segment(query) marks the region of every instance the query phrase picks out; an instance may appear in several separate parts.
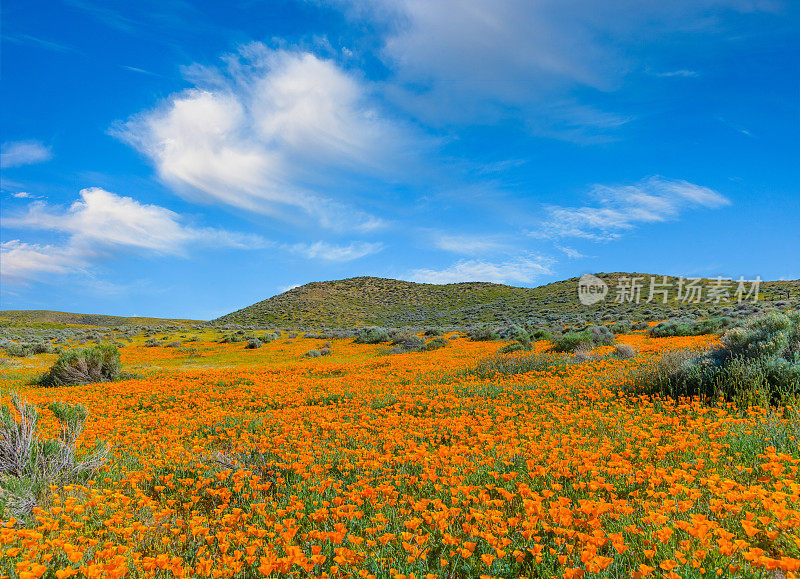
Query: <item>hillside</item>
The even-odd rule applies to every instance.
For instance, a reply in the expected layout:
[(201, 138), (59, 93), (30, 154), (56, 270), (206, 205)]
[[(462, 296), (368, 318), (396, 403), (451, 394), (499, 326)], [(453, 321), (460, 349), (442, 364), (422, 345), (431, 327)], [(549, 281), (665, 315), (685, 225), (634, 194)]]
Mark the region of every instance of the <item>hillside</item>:
[(117, 327), (125, 325), (130, 326), (136, 325), (143, 326), (190, 325), (203, 322), (194, 320), (182, 319), (168, 319), (145, 317), (127, 317), (93, 314), (83, 314), (44, 310), (5, 310), (0, 312), (0, 326), (23, 326), (30, 327), (34, 326), (45, 327), (68, 326), (72, 325), (78, 326)]
[[(632, 316), (644, 319), (661, 319), (684, 312), (702, 314), (706, 311), (725, 307), (707, 303), (691, 304), (673, 301), (667, 304), (645, 303), (649, 289), (650, 274), (616, 272), (599, 275), (611, 288), (606, 300), (600, 304), (585, 306), (578, 301), (576, 277), (534, 288), (524, 288), (491, 283), (473, 282), (438, 285), (371, 277), (359, 277), (333, 281), (309, 283), (218, 318), (215, 322), (298, 328), (347, 327), (369, 325), (393, 326), (414, 325), (465, 325), (475, 323), (533, 320), (553, 322), (561, 318), (611, 319), (618, 316)], [(622, 276), (645, 278), (641, 303), (614, 303), (615, 290)], [(796, 301), (800, 295), (800, 280), (789, 282), (762, 282), (760, 299), (769, 302), (786, 299), (787, 290), (791, 291), (791, 300)], [(714, 281), (705, 280), (701, 283), (706, 290)]]

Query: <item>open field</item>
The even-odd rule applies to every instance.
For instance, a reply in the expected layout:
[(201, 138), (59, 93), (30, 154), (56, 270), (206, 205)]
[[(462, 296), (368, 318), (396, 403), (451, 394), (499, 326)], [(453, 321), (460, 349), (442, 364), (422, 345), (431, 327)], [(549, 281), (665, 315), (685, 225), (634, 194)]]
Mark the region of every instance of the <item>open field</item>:
[[(46, 389), (28, 383), (54, 361), (55, 354), (0, 360), (0, 384), (38, 404), (56, 400), (85, 403), (91, 413), (79, 446), (88, 451), (98, 439), (112, 444), (112, 460), (90, 480), (51, 491), (24, 527), (10, 520), (0, 532), (0, 574), (11, 577), (386, 577), (791, 577), (800, 572), (800, 458), (797, 421), (758, 407), (742, 410), (723, 402), (705, 405), (696, 400), (670, 401), (626, 391), (631, 373), (671, 348), (707, 348), (718, 336), (654, 338), (638, 333), (617, 337), (638, 351), (631, 360), (609, 358), (610, 346), (595, 348), (594, 356), (553, 358), (551, 367), (522, 374), (494, 375), (472, 371), (480, 359), (495, 356), (501, 343), (454, 338), (440, 350), (389, 355), (388, 346), (330, 340), (331, 355), (311, 359), (302, 355), (321, 346), (321, 340), (283, 337), (256, 349), (213, 341), (210, 333), (181, 348), (147, 348), (141, 335), (121, 350), (124, 370), (135, 376), (115, 382)], [(56, 420), (44, 409), (39, 428), (55, 436)], [(551, 345), (539, 340), (533, 353), (509, 353), (508, 360), (544, 353)]]

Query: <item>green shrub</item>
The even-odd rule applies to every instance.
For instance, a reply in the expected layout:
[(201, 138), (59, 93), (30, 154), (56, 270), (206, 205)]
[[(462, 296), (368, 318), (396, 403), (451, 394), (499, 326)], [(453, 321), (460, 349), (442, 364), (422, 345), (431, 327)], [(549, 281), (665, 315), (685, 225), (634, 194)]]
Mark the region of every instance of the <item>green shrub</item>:
[(388, 330), (380, 327), (367, 327), (358, 329), (354, 342), (354, 343), (365, 344), (376, 344), (390, 341)]
[(247, 349), (257, 349), (262, 347), (262, 342), (257, 338), (249, 338), (245, 347)]
[(48, 387), (111, 381), (119, 378), (121, 369), (120, 355), (117, 348), (109, 344), (101, 344), (85, 348), (76, 348), (62, 353), (47, 373), (40, 379), (40, 385)]
[(518, 342), (513, 342), (501, 347), (498, 351), (498, 353), (502, 354), (514, 352), (518, 351), (522, 351), (530, 349), (525, 347), (524, 345)]
[(407, 333), (396, 334), (392, 342), (393, 347), (389, 352), (394, 354), (410, 352), (415, 351), (419, 351), (426, 348), (425, 340), (413, 334)]
[(552, 341), (553, 337), (552, 333), (545, 329), (536, 329), (531, 335), (532, 339), (537, 341), (542, 340)]
[(58, 402), (51, 403), (48, 407), (60, 423), (59, 439), (42, 440), (36, 430), (38, 418), (37, 409), (21, 399), (14, 392), (11, 403), (19, 415), (19, 421), (13, 416), (8, 406), (0, 405), (0, 474), (0, 518), (7, 518), (5, 514), (21, 519), (27, 518), (51, 485), (62, 485), (81, 480), (86, 475), (96, 471), (105, 463), (110, 448), (97, 446), (94, 452), (78, 461), (75, 455), (75, 445), (83, 429), (88, 413), (85, 407)]
[(613, 357), (620, 359), (628, 359), (632, 358), (636, 356), (636, 350), (629, 344), (617, 344), (614, 349), (612, 353)]
[(440, 336), (432, 339), (425, 344), (425, 349), (429, 351), (436, 350), (445, 347), (449, 344), (449, 340), (445, 338)]
[(792, 403), (800, 394), (800, 314), (772, 313), (752, 320), (743, 328), (734, 328), (724, 334), (721, 346), (701, 354), (685, 351), (669, 352), (654, 364), (639, 371), (633, 378), (634, 388), (649, 393), (675, 397), (696, 396), (713, 399), (721, 396), (742, 406)]
[(613, 332), (607, 326), (591, 326), (588, 330), (592, 337), (592, 341), (593, 345), (609, 345), (613, 343), (615, 339)]
[(589, 331), (585, 330), (581, 332), (568, 332), (558, 337), (554, 338), (553, 343), (553, 350), (556, 352), (574, 352), (591, 348), (593, 343), (592, 336)]
[(463, 374), (481, 379), (489, 379), (498, 375), (515, 375), (533, 372), (542, 372), (565, 364), (563, 357), (547, 354), (532, 354), (521, 355), (500, 355), (480, 360), (475, 366), (465, 369)]
[(32, 354), (32, 351), (28, 345), (24, 343), (18, 342), (9, 342), (3, 347), (7, 355), (13, 357), (26, 357)]
[(497, 331), (489, 327), (482, 327), (470, 330), (468, 334), (469, 338), (473, 341), (492, 341), (499, 340), (499, 335)]

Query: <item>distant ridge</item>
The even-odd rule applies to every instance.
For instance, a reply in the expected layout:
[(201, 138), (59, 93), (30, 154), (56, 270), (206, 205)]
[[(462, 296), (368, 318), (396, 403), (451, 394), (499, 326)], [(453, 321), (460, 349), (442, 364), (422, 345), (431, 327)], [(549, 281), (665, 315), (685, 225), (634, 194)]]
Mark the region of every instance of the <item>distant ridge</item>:
[(106, 327), (116, 327), (126, 325), (158, 326), (173, 325), (191, 325), (202, 322), (197, 320), (179, 319), (169, 319), (146, 317), (127, 317), (93, 314), (83, 314), (45, 310), (5, 310), (0, 312), (0, 325), (23, 326), (31, 326), (36, 325), (45, 326), (72, 325)]
[[(414, 325), (457, 325), (557, 317), (561, 315), (597, 317), (605, 313), (641, 312), (643, 316), (656, 318), (670, 310), (689, 310), (714, 308), (714, 304), (616, 304), (609, 298), (604, 303), (592, 306), (583, 306), (577, 299), (578, 276), (533, 288), (524, 288), (485, 282), (469, 282), (438, 285), (374, 277), (355, 277), (341, 280), (308, 283), (216, 319), (217, 323), (303, 328), (346, 327), (369, 325), (393, 326)], [(761, 282), (761, 300), (784, 300), (788, 289), (795, 301), (800, 295), (800, 281)], [(613, 289), (622, 276), (645, 278), (645, 300), (651, 274), (615, 272), (598, 274)], [(707, 286), (714, 280), (705, 280), (703, 285)]]

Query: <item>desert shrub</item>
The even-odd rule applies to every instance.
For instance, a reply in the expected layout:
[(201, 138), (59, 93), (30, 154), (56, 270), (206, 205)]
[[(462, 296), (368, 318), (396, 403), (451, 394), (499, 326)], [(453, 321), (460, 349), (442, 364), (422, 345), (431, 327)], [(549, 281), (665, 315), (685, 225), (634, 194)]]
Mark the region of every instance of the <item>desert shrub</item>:
[(443, 337), (439, 336), (432, 339), (425, 344), (425, 349), (429, 351), (436, 350), (445, 347), (449, 344), (449, 340)]
[(253, 337), (253, 338), (248, 339), (247, 343), (245, 347), (247, 349), (257, 349), (262, 347), (262, 341), (257, 338)]
[(0, 472), (3, 476), (0, 480), (0, 516), (5, 517), (3, 511), (18, 519), (27, 518), (51, 485), (62, 485), (77, 481), (100, 468), (105, 462), (109, 451), (108, 447), (96, 447), (95, 451), (79, 461), (75, 455), (75, 446), (88, 416), (86, 408), (81, 405), (72, 405), (61, 402), (51, 403), (48, 407), (61, 424), (59, 439), (42, 440), (36, 430), (38, 418), (37, 408), (20, 399), (15, 392), (11, 399), (13, 407), (19, 415), (19, 420), (15, 419), (7, 405), (0, 406)]
[(475, 328), (469, 331), (468, 336), (473, 341), (493, 341), (501, 339), (498, 333), (495, 329), (488, 327), (482, 327), (478, 328)]
[(8, 356), (15, 357), (26, 357), (32, 354), (32, 351), (28, 344), (20, 342), (7, 342), (4, 347), (5, 352)]
[(689, 352), (666, 353), (656, 364), (640, 371), (633, 379), (634, 388), (650, 393), (679, 397), (684, 396), (699, 396), (709, 399), (721, 397), (745, 406), (753, 404), (778, 404), (795, 401), (800, 394), (800, 314), (772, 313), (752, 319), (744, 328), (734, 328), (723, 334), (721, 346), (700, 354)]
[(613, 332), (607, 326), (591, 326), (588, 330), (592, 337), (592, 341), (593, 345), (609, 345), (613, 343), (615, 339)]
[(626, 321), (619, 321), (621, 322), (616, 322), (607, 326), (612, 333), (616, 335), (629, 333), (633, 328), (633, 323)]
[(498, 375), (514, 375), (551, 370), (552, 368), (565, 365), (565, 361), (563, 357), (550, 354), (537, 354), (532, 353), (521, 355), (508, 355), (504, 354), (479, 360), (474, 366), (465, 369), (462, 373), (469, 376), (474, 376), (480, 379), (489, 379)]
[(612, 353), (613, 357), (620, 359), (628, 359), (632, 358), (636, 356), (636, 352), (634, 348), (629, 344), (617, 344), (614, 349)]
[(54, 352), (54, 348), (50, 342), (42, 341), (44, 342), (37, 342), (30, 344), (31, 351), (34, 355), (39, 354), (50, 354)]
[(275, 340), (279, 339), (280, 335), (278, 333), (272, 332), (268, 332), (260, 339), (264, 343), (268, 343)]
[(558, 337), (554, 338), (553, 343), (553, 350), (556, 352), (575, 352), (579, 350), (591, 349), (593, 342), (592, 335), (589, 331), (585, 330), (581, 332), (568, 332)]
[(632, 331), (636, 331), (649, 330), (650, 327), (648, 323), (644, 321), (640, 321), (638, 322), (632, 323), (631, 328)]
[(164, 345), (165, 348), (178, 348), (181, 346), (181, 342), (177, 341), (172, 341), (174, 342), (169, 342), (165, 344)]
[(61, 354), (47, 373), (39, 381), (40, 385), (48, 387), (76, 384), (111, 381), (119, 378), (121, 369), (119, 350), (110, 344), (101, 344), (94, 346), (69, 350)]
[(535, 330), (531, 335), (531, 338), (536, 341), (543, 340), (551, 341), (554, 338), (551, 332), (545, 329), (540, 329)]
[(390, 341), (389, 334), (386, 329), (379, 327), (368, 327), (364, 328), (359, 328), (353, 343), (366, 344), (375, 344)]
[(148, 347), (159, 347), (161, 344), (159, 340), (155, 338), (150, 338), (145, 341), (145, 346)]
[(331, 349), (327, 347), (322, 347), (322, 348), (310, 350), (302, 357), (313, 358), (329, 355), (331, 354)]
[(396, 335), (391, 343), (393, 347), (390, 351), (392, 353), (402, 353), (421, 350), (425, 348), (426, 344), (424, 339), (410, 333), (401, 333)]
[(429, 328), (424, 331), (424, 335), (427, 336), (439, 336), (443, 335), (443, 332), (441, 328)]
[(718, 333), (730, 327), (734, 324), (733, 318), (727, 317), (723, 317), (709, 318), (695, 321), (688, 318), (679, 317), (679, 318), (667, 320), (658, 324), (650, 329), (650, 334), (655, 337), (682, 336), (688, 336)]
[(530, 348), (525, 348), (522, 343), (517, 342), (513, 342), (501, 347), (498, 351), (498, 353), (502, 354), (525, 350)]

